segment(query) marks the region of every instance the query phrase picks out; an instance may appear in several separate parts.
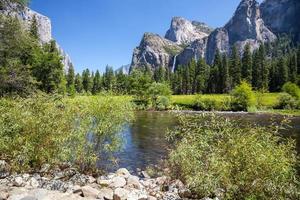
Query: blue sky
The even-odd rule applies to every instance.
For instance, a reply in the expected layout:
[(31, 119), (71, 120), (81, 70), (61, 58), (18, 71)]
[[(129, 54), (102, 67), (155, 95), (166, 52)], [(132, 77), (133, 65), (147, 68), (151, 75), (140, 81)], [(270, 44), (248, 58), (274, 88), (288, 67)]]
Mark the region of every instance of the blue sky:
[(100, 69), (102, 72), (106, 65), (112, 65), (115, 69), (122, 65), (130, 63), (133, 49), (138, 45), (144, 32), (152, 32), (164, 35), (170, 24), (172, 16), (181, 16), (191, 20), (195, 20), (204, 22), (213, 27), (219, 27), (224, 25), (230, 18), (233, 14), (240, 0), (75, 0), (31, 0), (30, 7), (44, 15), (48, 16), (52, 21), (52, 31), (54, 37), (70, 56), (75, 66), (75, 70), (80, 73), (85, 67), (93, 70)]

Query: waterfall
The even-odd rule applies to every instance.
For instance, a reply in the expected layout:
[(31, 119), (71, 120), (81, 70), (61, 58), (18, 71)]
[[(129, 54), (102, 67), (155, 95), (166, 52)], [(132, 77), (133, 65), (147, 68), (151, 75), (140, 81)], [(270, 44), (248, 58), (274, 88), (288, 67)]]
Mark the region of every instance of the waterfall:
[(195, 51), (194, 58), (197, 63), (198, 61), (197, 53)]
[(172, 72), (175, 72), (176, 62), (177, 56), (179, 55), (175, 55), (173, 59), (173, 61)]

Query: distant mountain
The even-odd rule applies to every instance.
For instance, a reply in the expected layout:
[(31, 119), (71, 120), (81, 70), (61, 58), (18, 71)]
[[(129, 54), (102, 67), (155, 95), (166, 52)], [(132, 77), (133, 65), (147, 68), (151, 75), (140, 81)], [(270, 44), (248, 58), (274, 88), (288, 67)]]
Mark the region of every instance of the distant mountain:
[(233, 45), (236, 45), (241, 54), (245, 45), (249, 43), (252, 51), (257, 49), (261, 43), (271, 42), (275, 40), (279, 34), (285, 33), (295, 35), (295, 42), (300, 41), (300, 17), (299, 0), (265, 0), (261, 5), (255, 0), (242, 0), (238, 6), (233, 16), (225, 26), (214, 30), (204, 23), (189, 21), (181, 17), (173, 17), (170, 28), (164, 37), (151, 33), (144, 34), (139, 46), (135, 48), (132, 59), (131, 68), (144, 67), (148, 67), (153, 70), (161, 66), (174, 70), (179, 65), (185, 65), (193, 59), (205, 58), (208, 63), (212, 63), (215, 55), (216, 49), (219, 49), (222, 53), (229, 54)]
[(117, 72), (122, 72), (123, 74), (128, 75), (130, 70), (130, 66), (131, 66), (129, 63), (128, 65), (124, 65), (117, 69), (116, 72), (119, 73)]
[[(17, 6), (13, 5), (9, 7), (4, 7), (0, 8), (0, 13), (8, 15), (16, 16), (17, 17), (24, 22), (24, 23), (27, 29), (31, 26), (34, 17), (36, 18), (39, 37), (41, 44), (48, 43), (55, 38), (52, 37), (52, 31), (51, 20), (47, 17), (39, 13), (34, 11), (27, 7), (23, 9), (12, 9)], [(71, 59), (69, 56), (60, 46), (57, 42), (57, 47), (63, 59), (62, 62), (66, 72), (72, 63)]]

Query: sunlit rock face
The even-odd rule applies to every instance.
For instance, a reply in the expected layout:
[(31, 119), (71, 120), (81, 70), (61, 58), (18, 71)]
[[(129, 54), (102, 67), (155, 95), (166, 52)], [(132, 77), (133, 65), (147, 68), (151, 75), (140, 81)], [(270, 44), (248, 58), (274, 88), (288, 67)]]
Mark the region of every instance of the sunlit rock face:
[(171, 64), (173, 57), (183, 50), (182, 49), (182, 48), (174, 42), (173, 42), (162, 37), (156, 34), (150, 33), (145, 33), (143, 37), (139, 46), (134, 50), (131, 67), (131, 70), (135, 68), (142, 67), (147, 67), (153, 70), (161, 66), (166, 67), (171, 67)]
[(165, 36), (165, 38), (174, 42), (180, 45), (187, 45), (198, 39), (202, 39), (206, 37), (210, 34), (211, 30), (206, 24), (198, 22), (191, 22), (181, 17), (174, 17), (172, 20), (170, 28), (167, 32)]
[[(29, 29), (30, 28), (34, 18), (35, 17), (37, 22), (37, 26), (39, 39), (42, 44), (48, 43), (55, 38), (52, 37), (52, 31), (51, 20), (47, 17), (41, 14), (26, 7), (25, 8), (21, 8), (16, 5), (9, 5), (4, 7), (0, 7), (0, 13), (2, 14), (14, 16), (18, 18), (25, 23), (23, 23), (25, 27), (25, 28)], [(69, 55), (57, 44), (57, 47), (62, 57), (62, 62), (64, 66), (65, 71), (69, 70), (68, 69), (72, 64), (72, 62)]]
[(296, 43), (300, 41), (300, 1), (298, 0), (266, 0), (260, 5), (261, 15), (266, 25), (273, 33), (277, 34), (281, 34), (285, 33), (290, 34), (294, 37)]
[(252, 50), (258, 48), (261, 43), (269, 42), (274, 41), (276, 37), (264, 24), (260, 11), (258, 2), (254, 0), (242, 0), (238, 7), (233, 16), (230, 20), (223, 28), (217, 29), (210, 35), (208, 41), (206, 59), (208, 63), (212, 63), (213, 61), (216, 50), (219, 49), (221, 53), (229, 53), (232, 46), (235, 45), (239, 50), (241, 54), (244, 47), (248, 42), (250, 45)]

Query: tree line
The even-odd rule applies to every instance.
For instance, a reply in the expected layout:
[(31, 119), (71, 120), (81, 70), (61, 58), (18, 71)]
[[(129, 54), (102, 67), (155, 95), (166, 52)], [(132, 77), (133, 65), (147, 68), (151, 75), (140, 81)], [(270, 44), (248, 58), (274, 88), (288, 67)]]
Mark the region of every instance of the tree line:
[(146, 88), (152, 82), (165, 83), (170, 85), (174, 94), (225, 93), (229, 92), (243, 81), (248, 82), (256, 91), (271, 92), (279, 92), (285, 83), (290, 82), (300, 85), (300, 47), (294, 46), (288, 36), (282, 36), (276, 42), (263, 44), (255, 51), (251, 51), (251, 46), (246, 44), (241, 56), (236, 46), (233, 46), (229, 55), (225, 54), (221, 54), (219, 50), (216, 51), (214, 61), (212, 65), (208, 65), (202, 57), (197, 61), (191, 60), (188, 65), (178, 66), (174, 73), (162, 66), (153, 71), (147, 67), (143, 67), (133, 70), (128, 76), (121, 71), (115, 72), (112, 67), (107, 66), (105, 71), (102, 76), (97, 69), (95, 74), (87, 69), (81, 74), (74, 75), (74, 68), (70, 68), (67, 75), (68, 87), (71, 91), (79, 93), (88, 92), (96, 94), (102, 91), (112, 91), (119, 94), (133, 94), (137, 91), (137, 87), (144, 83)]

